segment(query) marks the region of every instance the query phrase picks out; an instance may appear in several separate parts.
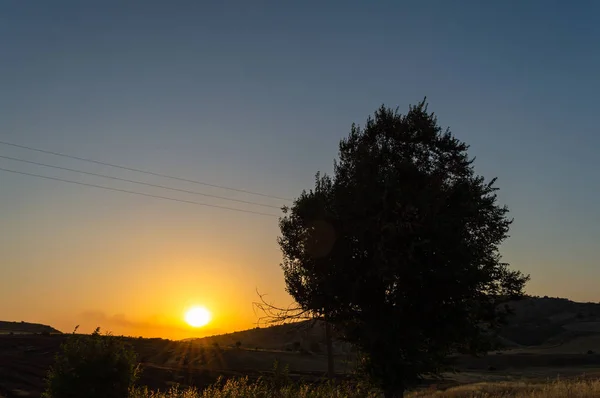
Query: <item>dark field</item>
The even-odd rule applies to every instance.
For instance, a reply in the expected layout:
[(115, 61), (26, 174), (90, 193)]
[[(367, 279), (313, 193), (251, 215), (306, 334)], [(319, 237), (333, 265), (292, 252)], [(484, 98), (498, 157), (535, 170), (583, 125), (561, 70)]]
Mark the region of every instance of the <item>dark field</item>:
[[(248, 375), (253, 379), (272, 370), (274, 361), (278, 360), (281, 364), (290, 364), (291, 377), (312, 380), (320, 379), (326, 370), (325, 357), (318, 355), (310, 355), (298, 353), (229, 348), (218, 348), (199, 342), (180, 342), (158, 339), (128, 339), (138, 354), (143, 370), (141, 375), (140, 384), (163, 390), (176, 383), (201, 387), (211, 384), (220, 376), (226, 377)], [(27, 396), (36, 397), (43, 391), (45, 374), (53, 362), (54, 356), (67, 335), (52, 335), (48, 336), (36, 335), (0, 335), (0, 396), (6, 398)]]
[[(142, 368), (140, 384), (163, 391), (175, 384), (203, 387), (213, 383), (218, 377), (247, 376), (254, 379), (271, 371), (275, 361), (288, 366), (291, 378), (312, 381), (322, 379), (327, 371), (323, 325), (306, 328), (298, 324), (254, 329), (187, 341), (133, 338), (128, 340), (137, 352)], [(576, 303), (561, 299), (543, 298), (530, 298), (514, 304), (516, 312), (509, 326), (502, 330), (501, 338), (507, 348), (501, 352), (494, 352), (482, 358), (456, 357), (454, 365), (455, 371), (447, 373), (443, 382), (432, 381), (423, 385), (434, 384), (439, 388), (477, 382), (545, 380), (549, 378), (578, 376), (585, 373), (589, 376), (600, 376), (600, 305), (591, 303)], [(44, 377), (61, 344), (68, 335), (50, 334), (54, 330), (46, 326), (4, 322), (5, 330), (0, 331), (0, 398), (37, 397), (44, 388)], [(354, 369), (352, 348), (336, 341), (334, 347), (336, 367), (339, 378), (347, 377)], [(234, 348), (237, 342), (241, 343), (241, 348)]]
[[(226, 377), (248, 375), (253, 379), (272, 370), (274, 360), (289, 366), (291, 377), (307, 381), (317, 380), (325, 376), (326, 362), (324, 355), (267, 350), (224, 348), (217, 348), (201, 340), (182, 342), (157, 339), (128, 339), (138, 353), (143, 368), (140, 383), (154, 389), (164, 390), (175, 384), (203, 387), (214, 382), (220, 375)], [(501, 354), (494, 353), (482, 358), (458, 357), (456, 363), (457, 373), (448, 373), (445, 382), (431, 382), (440, 388), (478, 381), (536, 379), (576, 376), (584, 373), (597, 375), (600, 368), (600, 355), (594, 354), (560, 352), (560, 347), (508, 351)], [(22, 335), (0, 335), (0, 396), (8, 398), (17, 397), (38, 397), (44, 387), (44, 376), (66, 335)], [(352, 368), (347, 355), (338, 355), (336, 359), (336, 369), (342, 379)]]

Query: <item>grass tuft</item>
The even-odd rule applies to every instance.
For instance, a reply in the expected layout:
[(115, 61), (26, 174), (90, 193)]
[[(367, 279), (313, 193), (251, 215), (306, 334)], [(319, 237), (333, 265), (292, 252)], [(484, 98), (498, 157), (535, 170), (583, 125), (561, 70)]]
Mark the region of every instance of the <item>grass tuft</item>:
[(593, 398), (600, 397), (600, 380), (578, 379), (580, 380), (560, 380), (550, 381), (546, 383), (520, 382), (487, 382), (471, 384), (451, 388), (445, 391), (413, 393), (407, 395), (411, 398), (423, 398), (427, 397), (438, 398)]
[[(202, 391), (194, 389), (183, 389), (175, 387), (165, 392), (156, 392), (143, 388), (137, 389), (132, 392), (131, 398), (282, 398), (375, 398), (382, 396), (364, 387), (348, 384), (335, 386), (327, 384), (317, 385), (297, 385), (275, 386), (271, 383), (263, 381), (253, 382), (245, 378), (239, 378), (216, 384)], [(411, 392), (406, 394), (406, 398), (424, 398), (428, 397), (437, 398), (595, 398), (600, 397), (600, 379), (593, 380), (582, 379), (578, 380), (557, 380), (544, 383), (510, 382), (486, 382), (454, 387), (444, 391), (431, 391)]]

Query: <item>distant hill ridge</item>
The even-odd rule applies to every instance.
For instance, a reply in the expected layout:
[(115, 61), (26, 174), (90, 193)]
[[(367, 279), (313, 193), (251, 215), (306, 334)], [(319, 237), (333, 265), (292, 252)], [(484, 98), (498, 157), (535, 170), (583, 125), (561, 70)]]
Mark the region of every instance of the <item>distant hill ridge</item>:
[[(513, 348), (562, 345), (577, 339), (593, 337), (600, 339), (600, 304), (575, 302), (564, 298), (542, 297), (529, 296), (521, 300), (510, 303), (515, 313), (509, 320), (508, 324), (499, 331), (500, 340), (506, 348)], [(308, 322), (299, 322), (294, 324), (258, 328), (195, 339), (185, 339), (199, 341), (212, 345), (217, 344), (222, 347), (235, 347), (239, 343), (241, 348), (271, 350), (321, 352), (325, 352), (325, 336), (323, 324), (318, 321), (311, 329)], [(61, 334), (59, 330), (47, 325), (25, 322), (16, 322), (0, 321), (0, 334), (16, 333)], [(352, 350), (350, 345), (338, 341), (334, 342), (334, 351), (339, 354), (348, 353)]]
[[(545, 346), (564, 344), (574, 339), (596, 335), (600, 337), (600, 303), (581, 303), (562, 298), (528, 296), (520, 300), (509, 303), (515, 313), (509, 320), (508, 325), (499, 330), (499, 340), (505, 348), (511, 348)], [(299, 323), (259, 328), (189, 340), (201, 341), (207, 344), (217, 344), (222, 347), (233, 346), (239, 341), (241, 348), (292, 351), (304, 350), (312, 352), (323, 352), (325, 348), (325, 336), (322, 324), (318, 323), (312, 328), (307, 328), (308, 324), (304, 321)], [(334, 350), (337, 354), (341, 354), (350, 352), (350, 346), (336, 341)]]
[[(195, 341), (204, 343), (208, 345), (218, 345), (222, 347), (235, 347), (239, 341), (241, 348), (249, 349), (289, 351), (300, 351), (316, 353), (324, 353), (326, 349), (325, 330), (323, 322), (316, 322), (311, 326), (312, 321), (302, 321), (300, 322), (264, 327), (258, 327), (251, 329), (224, 334), (197, 338), (186, 339), (183, 341)], [(339, 341), (334, 341), (334, 351), (338, 354), (348, 353), (352, 348), (349, 344)]]
[(21, 321), (21, 322), (0, 321), (0, 334), (13, 333), (42, 333), (59, 334), (63, 334), (60, 331), (50, 326), (46, 325)]

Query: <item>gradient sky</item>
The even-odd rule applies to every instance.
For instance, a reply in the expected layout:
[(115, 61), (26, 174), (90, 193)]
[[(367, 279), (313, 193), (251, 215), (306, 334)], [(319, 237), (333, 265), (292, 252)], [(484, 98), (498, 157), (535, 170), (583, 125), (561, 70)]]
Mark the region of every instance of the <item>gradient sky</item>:
[[(597, 205), (600, 188), (600, 136), (596, 119), (600, 84), (600, 3), (593, 1), (437, 1), (415, 2), (387, 1), (198, 1), (78, 2), (1, 2), (0, 7), (0, 140), (282, 197), (293, 197), (312, 185), (315, 171), (331, 171), (339, 140), (348, 134), (351, 122), (361, 123), (382, 103), (402, 110), (426, 97), (440, 124), (471, 145), (477, 171), (487, 177), (499, 176), (500, 200), (508, 205), (516, 222), (503, 249), (504, 259), (531, 276), (528, 293), (600, 302), (598, 255), (600, 211)], [(50, 181), (0, 172), (0, 319), (43, 322), (68, 332), (79, 323), (85, 332), (99, 326), (117, 333), (175, 338), (252, 327), (257, 318), (252, 308), (257, 288), (279, 304), (288, 304), (279, 263), (277, 219)], [(214, 194), (278, 205), (285, 202), (183, 183), (0, 145), (0, 155), (20, 158)], [(277, 214), (276, 210), (150, 188), (0, 159), (0, 167), (77, 181)], [(206, 305), (214, 314), (214, 322), (203, 330), (193, 331), (182, 324), (182, 312), (192, 304)]]

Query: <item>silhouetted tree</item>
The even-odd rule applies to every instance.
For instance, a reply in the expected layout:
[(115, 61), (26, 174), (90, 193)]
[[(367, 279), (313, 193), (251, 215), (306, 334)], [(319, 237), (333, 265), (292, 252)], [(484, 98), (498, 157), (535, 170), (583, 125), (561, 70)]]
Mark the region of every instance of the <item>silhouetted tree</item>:
[(423, 101), (403, 115), (383, 106), (368, 119), (364, 128), (353, 125), (349, 136), (341, 141), (333, 178), (317, 173), (315, 189), (303, 192), (280, 220), (281, 236), (277, 239), (284, 256), (282, 266), (288, 291), (302, 310), (320, 317), (326, 316), (345, 339), (357, 346), (363, 355), (362, 366), (367, 375), (382, 387), (386, 397), (402, 397), (405, 388), (425, 375), (439, 375), (449, 354), (459, 351), (476, 354), (487, 351), (494, 330), (500, 325), (509, 311), (504, 302), (522, 296), (524, 286), (529, 277), (510, 269), (502, 261), (497, 248), (505, 239), (512, 221), (507, 218), (507, 208), (497, 204), (495, 178), (489, 181), (475, 174), (467, 145), (439, 127), (436, 118)]
[(237, 349), (240, 349), (242, 344), (241, 341), (236, 341), (235, 345)]

